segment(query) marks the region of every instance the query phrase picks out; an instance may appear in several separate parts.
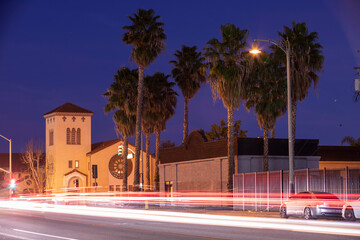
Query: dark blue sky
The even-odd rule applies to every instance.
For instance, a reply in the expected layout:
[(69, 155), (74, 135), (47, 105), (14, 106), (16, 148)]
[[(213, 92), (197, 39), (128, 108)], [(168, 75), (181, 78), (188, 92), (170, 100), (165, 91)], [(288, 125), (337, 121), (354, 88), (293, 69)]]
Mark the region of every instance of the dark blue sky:
[[(360, 137), (359, 121), (360, 117), (360, 103), (354, 103), (352, 99), (355, 74), (354, 66), (360, 66), (360, 54), (356, 52), (360, 47), (360, 1), (354, 0), (266, 1), (193, 1), (21, 1), (1, 0), (0, 5), (0, 134), (13, 139), (13, 146), (15, 153), (21, 151), (28, 140), (32, 139), (45, 141), (45, 123), (43, 114), (65, 103), (70, 102), (93, 111), (92, 132), (92, 143), (116, 138), (111, 114), (105, 115), (103, 110), (106, 100), (101, 96), (112, 82), (115, 71), (122, 66), (137, 68), (129, 59), (131, 47), (127, 46), (121, 41), (122, 27), (131, 23), (127, 17), (139, 8), (153, 8), (165, 24), (165, 31), (167, 35), (166, 50), (144, 73), (149, 74), (160, 71), (170, 75), (171, 67), (168, 62), (174, 59), (173, 53), (184, 45), (197, 45), (201, 50), (208, 40), (215, 37), (220, 38), (220, 24), (232, 23), (243, 29), (248, 29), (250, 33), (249, 48), (253, 38), (276, 39), (278, 31), (282, 30), (283, 25), (289, 26), (292, 21), (306, 22), (309, 30), (319, 32), (319, 42), (324, 46), (325, 66), (320, 76), (318, 91), (311, 89), (308, 98), (298, 105), (296, 137), (318, 139), (321, 145), (340, 145), (341, 139), (347, 135)], [(221, 101), (213, 102), (209, 85), (207, 83), (190, 102), (189, 117), (189, 125), (190, 131), (197, 128), (209, 129), (211, 124), (228, 117)], [(176, 88), (179, 95), (176, 113), (167, 124), (167, 130), (161, 134), (162, 140), (170, 139), (180, 145), (182, 139), (183, 99), (180, 90)], [(241, 120), (243, 129), (248, 130), (248, 137), (257, 137), (262, 135), (253, 112), (248, 113), (242, 104), (235, 114), (235, 120)], [(287, 138), (287, 120), (286, 115), (276, 122), (276, 137)], [(8, 143), (0, 138), (0, 152), (8, 152)], [(152, 136), (152, 153), (155, 140)]]

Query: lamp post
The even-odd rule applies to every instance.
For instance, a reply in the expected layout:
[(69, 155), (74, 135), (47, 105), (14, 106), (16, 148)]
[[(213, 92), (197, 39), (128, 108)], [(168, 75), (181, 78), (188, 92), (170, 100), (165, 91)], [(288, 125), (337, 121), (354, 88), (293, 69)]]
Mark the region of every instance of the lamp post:
[[(292, 113), (291, 104), (291, 91), (290, 68), (290, 42), (287, 40), (282, 42), (278, 42), (273, 40), (267, 40), (255, 39), (254, 42), (255, 43), (259, 41), (267, 42), (272, 44), (278, 47), (286, 54), (287, 70), (287, 94), (288, 122), (288, 137), (289, 159), (289, 190), (290, 194), (294, 193), (295, 192), (294, 183), (294, 160), (293, 137), (293, 132), (292, 130), (293, 128), (291, 120), (291, 111)], [(253, 49), (249, 52), (253, 54), (258, 54), (262, 52), (258, 49)]]
[[(12, 178), (12, 140), (7, 138), (0, 134), (0, 138), (1, 137), (8, 141), (9, 143), (9, 172), (8, 170), (9, 176), (10, 181)], [(9, 188), (9, 196), (11, 199), (11, 188)]]

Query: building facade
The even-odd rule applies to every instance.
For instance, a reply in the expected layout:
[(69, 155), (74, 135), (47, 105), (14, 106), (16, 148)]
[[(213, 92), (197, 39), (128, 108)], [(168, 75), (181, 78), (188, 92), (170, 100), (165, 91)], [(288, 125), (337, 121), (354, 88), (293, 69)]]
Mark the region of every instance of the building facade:
[[(46, 167), (47, 171), (46, 176), (46, 188), (48, 192), (91, 191), (122, 191), (123, 177), (122, 171), (123, 167), (122, 156), (119, 152), (119, 148), (123, 143), (123, 139), (118, 139), (92, 144), (91, 141), (91, 119), (93, 112), (70, 103), (67, 103), (45, 114), (44, 115), (46, 125), (45, 129), (46, 133)], [(133, 145), (129, 144), (128, 151), (130, 154), (128, 156), (128, 188), (132, 188), (133, 177), (134, 155), (135, 150)], [(153, 176), (155, 162), (153, 156), (150, 156), (150, 174)], [(92, 170), (94, 164), (97, 169), (97, 174), (96, 183)], [(145, 166), (142, 160), (146, 154), (142, 150), (140, 158), (141, 166)], [(140, 166), (140, 173), (144, 180), (144, 174), (146, 170)], [(152, 182), (146, 185), (153, 186)]]
[[(227, 145), (227, 139), (212, 141), (207, 141), (200, 131), (193, 131), (189, 135), (182, 146), (160, 149), (160, 163), (159, 167), (160, 179), (160, 190), (165, 191), (209, 191), (222, 192), (227, 191), (228, 168)], [(259, 138), (235, 138), (235, 173), (263, 172), (263, 139)], [(319, 161), (320, 157), (317, 154), (318, 140), (304, 139), (297, 139), (295, 143), (295, 169), (315, 168), (319, 168)], [(288, 143), (287, 139), (269, 139), (269, 171), (288, 170), (289, 163), (288, 156)]]

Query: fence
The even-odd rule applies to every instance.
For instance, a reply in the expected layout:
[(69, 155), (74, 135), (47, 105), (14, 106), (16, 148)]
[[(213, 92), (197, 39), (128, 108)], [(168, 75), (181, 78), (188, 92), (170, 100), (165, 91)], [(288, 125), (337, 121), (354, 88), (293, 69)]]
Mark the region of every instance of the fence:
[[(289, 198), (289, 177), (288, 171), (282, 171), (243, 173), (234, 175), (234, 210), (248, 210), (265, 211), (278, 210), (281, 204)], [(346, 169), (329, 170), (323, 169), (303, 169), (294, 171), (294, 177), (295, 193), (306, 191), (312, 191), (329, 192), (334, 194), (345, 201), (354, 200), (360, 197), (360, 169)]]

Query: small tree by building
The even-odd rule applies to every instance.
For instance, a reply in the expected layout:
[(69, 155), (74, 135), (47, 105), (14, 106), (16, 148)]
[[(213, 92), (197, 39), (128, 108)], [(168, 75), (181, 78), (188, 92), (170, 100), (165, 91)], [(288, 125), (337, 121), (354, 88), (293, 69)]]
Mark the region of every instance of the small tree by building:
[(174, 147), (176, 146), (175, 142), (169, 141), (171, 140), (167, 140), (165, 141), (161, 141), (160, 147), (161, 149), (165, 148)]
[(357, 138), (357, 139), (351, 136), (346, 136), (342, 139), (341, 144), (342, 144), (346, 143), (350, 145), (351, 146), (353, 146), (360, 147), (360, 138)]
[(27, 167), (27, 171), (28, 171), (32, 180), (34, 181), (35, 185), (35, 191), (38, 192), (43, 193), (44, 191), (45, 184), (46, 180), (46, 176), (45, 175), (46, 173), (43, 162), (44, 162), (43, 144), (39, 142), (35, 142), (31, 139), (25, 146), (25, 150), (21, 157), (23, 162), (25, 163)]
[[(210, 130), (203, 133), (208, 141), (211, 141), (223, 139), (227, 139), (227, 134), (228, 130), (227, 123), (222, 118), (219, 125), (215, 124), (212, 124)], [(247, 137), (246, 134), (249, 131), (245, 130), (245, 131), (241, 129), (241, 120), (238, 120), (234, 122), (234, 137), (238, 137), (245, 138)]]

